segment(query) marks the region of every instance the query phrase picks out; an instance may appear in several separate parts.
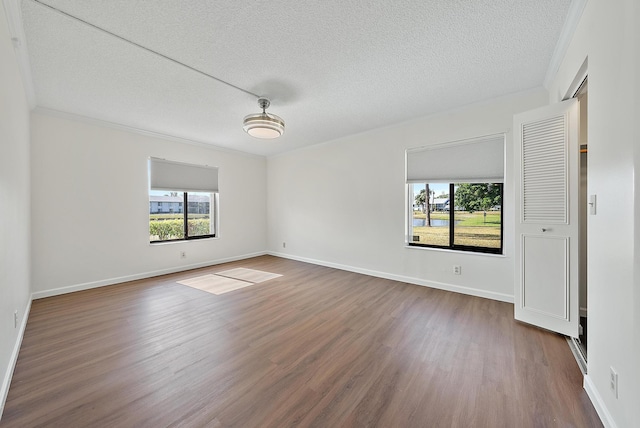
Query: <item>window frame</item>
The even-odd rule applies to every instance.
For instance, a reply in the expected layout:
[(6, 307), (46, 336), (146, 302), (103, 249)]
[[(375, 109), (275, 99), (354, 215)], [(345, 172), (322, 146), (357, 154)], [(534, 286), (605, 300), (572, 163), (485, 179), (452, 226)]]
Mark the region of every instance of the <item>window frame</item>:
[[(182, 212), (183, 228), (184, 238), (161, 240), (148, 241), (152, 245), (174, 242), (180, 242), (204, 239), (218, 238), (218, 192), (195, 192), (181, 191), (182, 195), (183, 210)], [(210, 202), (209, 211), (211, 228), (214, 230), (214, 233), (205, 235), (189, 236), (188, 231), (188, 216), (189, 212), (188, 207), (188, 193), (209, 193), (211, 198)], [(150, 209), (148, 214), (153, 214)]]
[[(431, 248), (448, 251), (457, 251), (500, 255), (504, 255), (504, 183), (491, 183), (500, 187), (501, 202), (500, 207), (500, 248), (463, 245), (455, 244), (455, 185), (465, 183), (449, 183), (449, 245), (445, 246), (432, 244), (416, 243), (412, 241), (413, 231), (413, 205), (415, 201), (415, 196), (412, 187), (415, 183), (408, 183), (407, 187), (408, 203), (406, 204), (408, 212), (407, 234), (406, 245), (410, 247), (425, 248)], [(479, 184), (477, 183), (468, 183), (471, 184)]]

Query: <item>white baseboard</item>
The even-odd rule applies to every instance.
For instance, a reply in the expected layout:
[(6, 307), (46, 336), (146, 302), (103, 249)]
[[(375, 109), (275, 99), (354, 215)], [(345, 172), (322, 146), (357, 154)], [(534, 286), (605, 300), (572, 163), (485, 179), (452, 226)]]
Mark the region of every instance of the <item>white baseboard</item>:
[(275, 252), (268, 252), (269, 255), (300, 261), (333, 268), (362, 274), (392, 280), (444, 290), (479, 297), (510, 303), (514, 303), (514, 297), (511, 295), (467, 287), (457, 285), (425, 280), (418, 278), (366, 269), (308, 258), (301, 257)]
[(0, 420), (1, 420), (9, 390), (12, 378), (17, 361), (29, 315), (33, 297), (28, 302), (23, 314), (20, 325), (20, 327), (10, 358), (9, 363), (4, 374), (2, 382), (0, 386)]
[(590, 377), (588, 375), (584, 376), (583, 386), (595, 408), (603, 424), (607, 428), (617, 428), (617, 425), (608, 410), (603, 400)]
[(267, 254), (266, 252), (257, 252), (254, 253), (199, 263), (181, 266), (153, 271), (96, 281), (73, 285), (35, 292), (32, 295), (32, 299), (38, 299), (90, 289), (126, 282), (179, 272), (205, 267), (212, 266), (224, 263), (256, 257)]

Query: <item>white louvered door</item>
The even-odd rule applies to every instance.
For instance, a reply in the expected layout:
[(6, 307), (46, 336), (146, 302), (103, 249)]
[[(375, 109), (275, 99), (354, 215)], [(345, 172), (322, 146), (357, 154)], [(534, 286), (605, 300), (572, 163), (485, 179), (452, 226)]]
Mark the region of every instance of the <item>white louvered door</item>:
[(574, 98), (558, 104), (519, 114), (514, 117), (514, 140), (516, 191), (516, 258), (514, 303), (515, 319), (570, 336), (577, 337), (579, 320), (578, 271), (579, 232), (578, 223), (579, 170), (578, 123), (578, 102)]

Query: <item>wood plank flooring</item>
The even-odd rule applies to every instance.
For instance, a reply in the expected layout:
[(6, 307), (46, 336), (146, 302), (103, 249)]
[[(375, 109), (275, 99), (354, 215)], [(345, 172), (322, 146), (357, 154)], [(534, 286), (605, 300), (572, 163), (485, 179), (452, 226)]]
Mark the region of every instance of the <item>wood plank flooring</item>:
[[(581, 373), (563, 337), (513, 321), (513, 305), (267, 256), (34, 301), (0, 427), (9, 427), (521, 427), (593, 427), (602, 426), (583, 388)], [(219, 296), (178, 284), (181, 279), (240, 267), (261, 270), (284, 276)]]

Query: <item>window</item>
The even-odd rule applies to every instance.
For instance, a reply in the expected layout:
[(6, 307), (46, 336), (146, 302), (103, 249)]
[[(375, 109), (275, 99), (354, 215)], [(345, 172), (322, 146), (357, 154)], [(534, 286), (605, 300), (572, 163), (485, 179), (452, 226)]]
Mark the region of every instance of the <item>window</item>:
[(151, 158), (149, 162), (150, 187), (149, 194), (149, 239), (151, 243), (208, 238), (217, 236), (218, 188), (218, 169), (212, 167), (186, 164)]
[[(215, 237), (215, 215), (216, 210), (211, 211), (211, 207), (215, 207), (216, 195), (212, 193), (198, 192), (181, 192), (152, 190), (149, 194), (150, 215), (149, 220), (149, 238), (151, 243), (202, 238)], [(169, 199), (176, 200), (176, 202), (166, 202), (168, 209), (161, 211), (154, 210), (154, 205), (158, 199)], [(184, 205), (187, 209), (183, 210)]]
[(412, 203), (411, 220), (409, 226), (409, 245), (502, 254), (502, 199), (503, 187), (502, 183), (411, 183), (409, 187), (409, 198)]
[(406, 157), (408, 197), (408, 221), (407, 244), (411, 246), (433, 247), (456, 250), (502, 254), (503, 240), (503, 220), (502, 215), (504, 164), (504, 134), (407, 150)]

